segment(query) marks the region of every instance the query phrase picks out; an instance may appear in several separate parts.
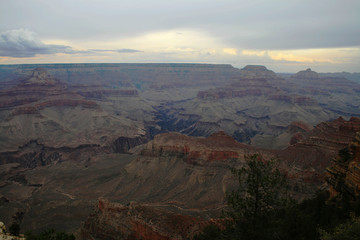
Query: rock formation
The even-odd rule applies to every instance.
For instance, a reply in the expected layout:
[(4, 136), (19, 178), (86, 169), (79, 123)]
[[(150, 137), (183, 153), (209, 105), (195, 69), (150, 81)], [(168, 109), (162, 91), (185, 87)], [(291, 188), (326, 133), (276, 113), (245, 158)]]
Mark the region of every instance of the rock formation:
[(337, 155), (338, 151), (346, 147), (351, 143), (355, 136), (360, 130), (360, 119), (355, 117), (347, 121), (340, 117), (333, 121), (321, 123), (317, 125), (310, 131), (300, 133), (296, 136), (297, 140), (291, 140), (294, 144), (281, 151), (276, 151), (276, 155), (281, 159), (291, 178), (296, 179), (297, 183), (305, 182), (308, 187), (312, 188), (316, 186), (318, 187), (323, 184), (326, 171), (326, 168), (331, 164), (331, 160)]
[(134, 239), (161, 240), (180, 239), (191, 239), (197, 234), (206, 226), (210, 224), (215, 224), (216, 220), (205, 220), (199, 217), (191, 216), (190, 214), (198, 215), (197, 211), (192, 211), (189, 215), (180, 214), (166, 210), (161, 206), (157, 206), (153, 204), (141, 204), (132, 202), (125, 206), (119, 203), (111, 203), (104, 199), (100, 199), (96, 211), (85, 221), (84, 226), (81, 231), (81, 235), (83, 240), (90, 239), (125, 239), (129, 240)]
[[(281, 170), (287, 174), (291, 182), (291, 193), (299, 199), (310, 197), (320, 188), (324, 187), (323, 181), (325, 170), (339, 150), (348, 146), (360, 129), (358, 116), (359, 102), (358, 85), (345, 79), (324, 77), (310, 70), (303, 71), (287, 79), (278, 77), (271, 71), (262, 66), (247, 66), (240, 70), (227, 65), (186, 64), (51, 64), (47, 65), (22, 65), (0, 66), (0, 95), (0, 214), (7, 223), (15, 213), (25, 213), (21, 226), (28, 229), (38, 229), (54, 227), (60, 230), (75, 231), (86, 220), (82, 233), (90, 239), (94, 236), (108, 238), (115, 233), (131, 238), (189, 238), (205, 223), (217, 218), (225, 205), (225, 193), (235, 187), (236, 182), (229, 167), (242, 167), (245, 154), (261, 153), (265, 159), (279, 158)], [(344, 177), (351, 187), (355, 184), (352, 164), (342, 170), (350, 177)], [(97, 210), (87, 219), (98, 198), (110, 201), (101, 200)]]
[(325, 110), (334, 112), (344, 117), (359, 116), (358, 107), (360, 103), (359, 90), (360, 92), (360, 85), (342, 77), (332, 77), (320, 75), (308, 68), (306, 71), (301, 71), (291, 77), (288, 82), (293, 84), (291, 85), (287, 84), (283, 84), (279, 87), (288, 93), (297, 94), (312, 98), (320, 104)]
[[(148, 233), (152, 236), (173, 236), (172, 232), (186, 238), (188, 231), (176, 225), (161, 225), (162, 221), (186, 221), (180, 225), (188, 227), (187, 223), (211, 221), (219, 217), (225, 205), (225, 193), (237, 185), (229, 167), (241, 167), (244, 163), (244, 154), (260, 153), (267, 159), (278, 156), (281, 170), (288, 174), (291, 185), (290, 191), (299, 199), (310, 197), (319, 189), (323, 187), (325, 171), (338, 150), (347, 146), (360, 128), (360, 120), (354, 117), (348, 121), (341, 118), (334, 121), (322, 123), (312, 128), (304, 123), (294, 122), (290, 130), (302, 135), (295, 143), (284, 150), (270, 150), (260, 149), (237, 142), (223, 131), (207, 137), (191, 137), (177, 133), (166, 133), (158, 135), (152, 141), (131, 150), (132, 155), (124, 155), (101, 151), (97, 153), (95, 147), (84, 147), (83, 151), (74, 149), (52, 149), (34, 142), (24, 147), (22, 151), (12, 153), (13, 158), (23, 159), (31, 157), (49, 164), (42, 168), (23, 169), (20, 164), (15, 161), (0, 165), (0, 200), (0, 213), (6, 221), (19, 211), (25, 212), (22, 226), (37, 229), (41, 227), (57, 226), (61, 230), (71, 231), (79, 227), (86, 218), (83, 232), (84, 236), (95, 237), (123, 234), (128, 237), (141, 237), (136, 232), (144, 237)], [(105, 198), (114, 203), (104, 204), (106, 210), (97, 210), (87, 219), (95, 200), (100, 197)], [(197, 228), (195, 223), (190, 229), (200, 229), (202, 225)], [(49, 154), (37, 154), (45, 149)], [(3, 159), (11, 159), (2, 155)], [(121, 223), (116, 229), (117, 223)], [(155, 217), (150, 221), (151, 216)]]
[(318, 79), (320, 78), (318, 73), (317, 73), (313, 71), (309, 68), (304, 71), (300, 71), (293, 76), (294, 79)]
[(272, 144), (273, 142), (277, 141), (277, 137), (285, 132), (292, 121), (300, 121), (312, 125), (334, 118), (338, 114), (330, 111), (325, 111), (319, 103), (309, 96), (287, 92), (283, 90), (277, 85), (278, 77), (271, 71), (262, 66), (247, 66), (239, 71), (242, 73), (235, 77), (228, 83), (220, 87), (199, 91), (196, 98), (162, 105), (158, 108), (161, 114), (158, 115), (159, 121), (159, 125), (164, 129), (171, 131), (176, 131), (193, 136), (208, 136), (215, 132), (222, 130), (235, 138), (239, 141), (261, 147), (266, 147), (277, 146), (277, 148), (286, 148), (287, 142)]
[(331, 188), (331, 192), (333, 196), (339, 193), (349, 196), (353, 198), (359, 196), (360, 192), (360, 132), (358, 132), (353, 142), (346, 148), (340, 150), (339, 155), (334, 158), (331, 166), (327, 168), (327, 172), (326, 181), (330, 184)]
[(85, 87), (81, 88), (72, 86), (57, 79), (49, 73), (46, 69), (36, 67), (28, 77), (23, 78), (17, 86), (6, 90), (0, 91), (0, 132), (2, 136), (0, 139), (0, 152), (12, 151), (16, 151), (17, 148), (35, 140), (50, 147), (56, 148), (65, 147), (76, 148), (81, 145), (100, 145), (110, 147), (119, 137), (130, 138), (135, 138), (140, 136), (144, 136), (144, 122), (131, 121), (125, 116), (114, 117), (115, 114), (111, 108), (114, 102), (121, 100), (138, 102), (138, 94), (137, 90), (131, 89), (108, 89)]

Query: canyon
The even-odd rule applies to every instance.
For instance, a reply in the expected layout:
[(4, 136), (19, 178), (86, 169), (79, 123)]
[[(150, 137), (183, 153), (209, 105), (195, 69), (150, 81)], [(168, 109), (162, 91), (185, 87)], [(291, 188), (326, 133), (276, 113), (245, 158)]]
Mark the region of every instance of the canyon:
[(124, 239), (190, 239), (210, 223), (221, 224), (221, 212), (226, 205), (225, 194), (236, 187), (236, 180), (229, 169), (244, 166), (244, 156), (259, 153), (266, 159), (277, 158), (280, 170), (288, 175), (291, 194), (298, 200), (309, 198), (317, 192), (341, 181), (337, 176), (345, 175), (349, 186), (357, 193), (358, 181), (356, 156), (348, 166), (331, 167), (339, 151), (350, 146), (360, 131), (360, 85), (340, 76), (319, 74), (309, 69), (290, 75), (279, 75), (263, 66), (250, 65), (240, 69), (227, 65), (195, 64), (41, 64), (37, 65), (0, 65), (0, 209), (1, 221), (9, 224), (16, 220), (24, 231), (32, 229), (38, 231), (51, 228), (75, 233), (79, 239), (119, 239), (113, 236), (120, 236)]

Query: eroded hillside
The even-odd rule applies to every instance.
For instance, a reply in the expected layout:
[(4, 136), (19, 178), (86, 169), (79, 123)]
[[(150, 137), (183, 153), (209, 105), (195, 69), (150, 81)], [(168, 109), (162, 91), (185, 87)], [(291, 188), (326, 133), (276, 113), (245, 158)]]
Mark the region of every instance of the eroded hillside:
[[(245, 154), (261, 153), (266, 159), (279, 158), (279, 167), (289, 176), (292, 194), (298, 199), (310, 197), (319, 189), (323, 189), (326, 169), (339, 150), (347, 146), (360, 130), (358, 84), (339, 78), (323, 77), (310, 70), (302, 71), (289, 78), (282, 78), (262, 66), (247, 66), (242, 69), (236, 69), (229, 65), (175, 64), (52, 64), (46, 65), (18, 65), (0, 66), (2, 87), (0, 93), (0, 214), (7, 225), (13, 221), (15, 216), (24, 230), (31, 229), (41, 230), (53, 227), (60, 230), (75, 231), (82, 227), (84, 237), (105, 236), (102, 232), (133, 237), (161, 236), (165, 239), (173, 239), (175, 235), (183, 239), (189, 237), (185, 232), (197, 233), (206, 223), (219, 216), (225, 204), (225, 193), (234, 187), (235, 180), (229, 168), (243, 166)], [(181, 219), (183, 228), (174, 223), (175, 219)], [(117, 219), (125, 219), (120, 225), (116, 225)], [(150, 219), (149, 214), (160, 218)], [(163, 221), (170, 221), (163, 225), (158, 225)], [(93, 212), (93, 206), (99, 207)]]

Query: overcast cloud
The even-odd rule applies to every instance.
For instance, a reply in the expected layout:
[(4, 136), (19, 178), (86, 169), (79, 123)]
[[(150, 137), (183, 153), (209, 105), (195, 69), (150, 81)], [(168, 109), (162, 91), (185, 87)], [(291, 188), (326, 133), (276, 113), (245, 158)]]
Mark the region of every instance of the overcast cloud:
[(17, 30), (12, 30), (0, 33), (0, 56), (17, 57), (21, 58), (26, 57), (33, 57), (37, 54), (47, 54), (64, 53), (71, 54), (76, 52), (70, 47), (62, 45), (57, 45), (45, 44), (39, 39), (35, 33), (30, 31), (26, 29), (19, 29)]
[[(360, 51), (360, 0), (354, 0), (221, 0), (134, 0), (130, 1), (112, 0), (10, 0), (0, 1), (0, 55), (14, 58), (37, 57), (37, 61), (51, 61), (50, 55), (62, 53), (71, 54), (84, 54), (88, 58), (92, 48), (103, 51), (92, 51), (99, 55), (99, 61), (121, 62), (128, 61), (136, 62), (153, 61), (177, 61), (220, 63), (227, 62), (234, 65), (246, 64), (246, 60), (262, 63), (286, 66), (282, 63), (298, 63), (297, 67), (305, 62), (327, 69), (360, 71), (358, 62)], [(0, 63), (20, 62), (15, 59), (0, 59)], [(316, 54), (310, 53), (308, 49), (316, 49)], [(350, 55), (344, 55), (344, 50), (350, 50)], [(48, 58), (38, 58), (46, 54)], [(330, 51), (318, 51), (325, 48)], [(62, 61), (57, 54), (57, 61)], [(174, 57), (169, 59), (169, 54)]]

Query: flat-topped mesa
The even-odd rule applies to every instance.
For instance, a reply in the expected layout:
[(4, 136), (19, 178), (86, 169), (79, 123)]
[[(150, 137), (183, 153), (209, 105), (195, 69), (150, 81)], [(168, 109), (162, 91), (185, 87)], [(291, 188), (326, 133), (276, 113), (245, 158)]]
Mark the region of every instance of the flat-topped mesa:
[(261, 78), (266, 79), (275, 79), (277, 78), (276, 74), (272, 71), (267, 69), (265, 66), (259, 65), (248, 65), (246, 66), (240, 70), (240, 77), (243, 78), (253, 79), (253, 78), (257, 79)]
[(292, 76), (291, 77), (291, 78), (296, 79), (319, 79), (320, 77), (318, 73), (314, 71), (313, 71), (309, 68), (304, 71), (299, 71), (299, 72)]

